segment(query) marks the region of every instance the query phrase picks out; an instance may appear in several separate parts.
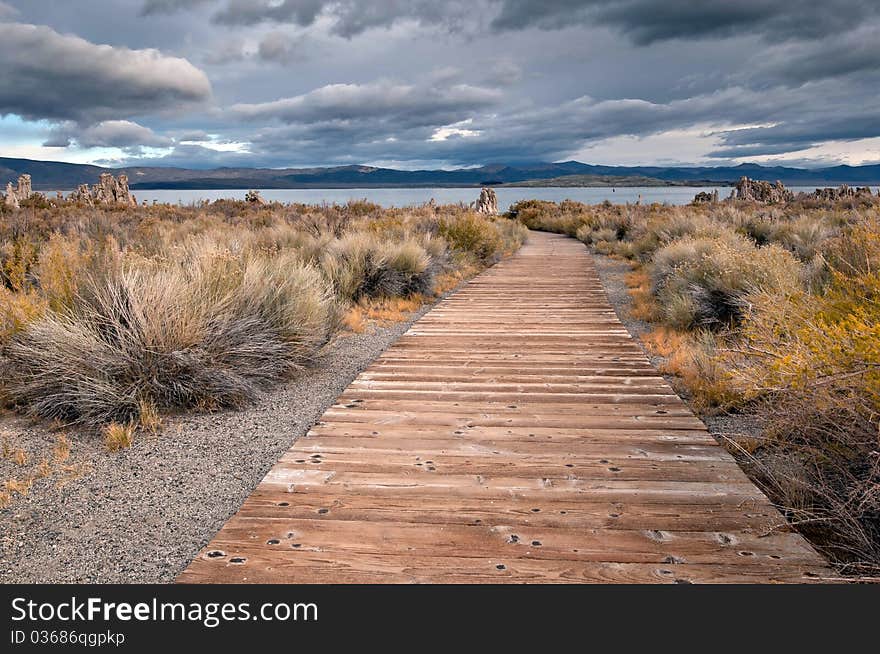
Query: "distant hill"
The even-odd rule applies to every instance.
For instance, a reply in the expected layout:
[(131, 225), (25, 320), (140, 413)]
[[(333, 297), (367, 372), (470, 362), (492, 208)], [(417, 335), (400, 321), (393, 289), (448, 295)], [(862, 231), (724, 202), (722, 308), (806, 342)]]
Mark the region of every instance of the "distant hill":
[(693, 182), (672, 181), (638, 175), (625, 176), (617, 175), (567, 175), (558, 177), (543, 179), (535, 179), (502, 184), (506, 187), (638, 187), (683, 186), (694, 186)]
[(756, 164), (744, 164), (732, 167), (714, 167), (600, 166), (575, 162), (520, 164), (515, 165), (497, 164), (451, 170), (422, 170), (408, 171), (357, 165), (294, 169), (222, 168), (203, 170), (163, 167), (134, 167), (111, 169), (88, 165), (0, 157), (0, 188), (23, 173), (31, 174), (34, 188), (42, 190), (71, 190), (80, 184), (96, 182), (101, 172), (127, 173), (132, 189), (354, 188), (361, 187), (469, 187), (509, 184), (532, 186), (637, 186), (731, 184), (743, 176), (770, 181), (780, 180), (789, 185), (880, 184), (880, 165), (840, 166), (818, 169), (760, 166)]

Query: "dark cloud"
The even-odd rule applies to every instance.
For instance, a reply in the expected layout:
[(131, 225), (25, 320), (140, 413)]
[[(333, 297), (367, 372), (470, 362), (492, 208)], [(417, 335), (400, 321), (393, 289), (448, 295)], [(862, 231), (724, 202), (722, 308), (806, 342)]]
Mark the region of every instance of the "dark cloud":
[(193, 9), (208, 3), (214, 2), (214, 0), (145, 0), (140, 13), (145, 16), (168, 13), (184, 10)]
[(80, 128), (75, 124), (67, 124), (56, 127), (50, 134), (49, 138), (43, 145), (49, 147), (69, 147), (74, 140), (82, 148), (106, 147), (129, 148), (154, 147), (162, 148), (173, 145), (172, 139), (158, 135), (150, 129), (131, 121), (123, 120), (111, 120), (98, 123), (85, 128)]
[(824, 111), (805, 111), (777, 124), (733, 130), (722, 134), (723, 147), (711, 152), (712, 156), (725, 158), (775, 154), (805, 150), (827, 141), (852, 141), (880, 135), (880, 118), (874, 110), (853, 107), (835, 116), (830, 116)]
[[(433, 0), (410, 0), (406, 2), (382, 0), (226, 0), (213, 15), (214, 22), (229, 26), (252, 26), (264, 23), (289, 24), (305, 27), (313, 25), (320, 15), (327, 16), (332, 22), (332, 32), (347, 38), (357, 35), (371, 28), (390, 26), (402, 20), (412, 20), (424, 25), (440, 25), (447, 29), (460, 29), (474, 12), (478, 3), (459, 0), (440, 2)], [(169, 13), (193, 7), (213, 0), (147, 0), (143, 8), (143, 14)], [(479, 4), (486, 6), (488, 0), (480, 0)]]
[(401, 127), (443, 125), (466, 119), (472, 111), (499, 104), (504, 96), (496, 89), (457, 83), (447, 87), (406, 84), (386, 80), (363, 84), (331, 84), (301, 95), (262, 103), (246, 103), (234, 105), (231, 109), (232, 114), (243, 119), (308, 124), (371, 120)]
[(192, 142), (206, 142), (211, 140), (210, 134), (202, 130), (194, 130), (181, 133), (177, 136), (177, 141)]
[(210, 3), (217, 6), (214, 21), (233, 26), (249, 26), (265, 23), (293, 24), (305, 27), (312, 26), (320, 15), (332, 20), (334, 33), (349, 37), (377, 27), (388, 27), (402, 20), (411, 20), (426, 26), (438, 26), (448, 30), (487, 26), (496, 31), (512, 31), (530, 29), (556, 30), (579, 26), (603, 25), (621, 31), (639, 45), (674, 39), (705, 39), (758, 34), (773, 39), (811, 39), (849, 31), (877, 13), (874, 0), (828, 0), (818, 3), (813, 0), (702, 0), (698, 2), (691, 0), (485, 0), (438, 2), (431, 0), (400, 2), (385, 0), (225, 0), (147, 0), (142, 11), (147, 14), (176, 11)]
[(323, 9), (325, 4), (330, 4), (325, 0), (230, 0), (225, 8), (215, 15), (215, 21), (221, 24), (232, 25), (253, 25), (263, 22), (291, 23), (303, 26), (311, 25)]
[(821, 40), (802, 42), (789, 42), (770, 47), (755, 57), (754, 66), (750, 72), (753, 79), (766, 84), (800, 85), (808, 82), (830, 78), (838, 78), (854, 74), (870, 73), (876, 77), (880, 70), (880, 24), (866, 24), (865, 26), (842, 35), (833, 35)]
[(604, 25), (620, 30), (640, 46), (671, 39), (701, 39), (736, 36), (761, 35), (775, 40), (793, 38), (811, 39), (846, 31), (858, 26), (867, 18), (876, 15), (877, 6), (872, 0), (826, 0), (817, 3), (812, 0), (706, 0), (698, 2), (691, 0), (500, 0), (500, 11), (490, 24), (496, 30), (519, 30), (534, 27), (551, 31), (577, 25)]
[(207, 100), (211, 94), (211, 86), (206, 75), (184, 59), (166, 56), (155, 50), (136, 50), (95, 44), (78, 37), (60, 34), (48, 27), (14, 23), (0, 23), (0, 76), (3, 80), (0, 90), (0, 114), (14, 113), (29, 119), (72, 120), (85, 124), (134, 116), (160, 111), (165, 112)]
[(257, 52), (258, 56), (264, 61), (287, 64), (298, 61), (305, 61), (308, 57), (307, 45), (303, 38), (295, 38), (279, 31), (273, 31), (268, 34), (260, 41)]

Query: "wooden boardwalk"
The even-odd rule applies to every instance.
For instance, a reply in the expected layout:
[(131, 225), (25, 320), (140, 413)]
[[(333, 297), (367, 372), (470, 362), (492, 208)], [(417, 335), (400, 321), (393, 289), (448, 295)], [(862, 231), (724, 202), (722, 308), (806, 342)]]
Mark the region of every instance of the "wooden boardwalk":
[(604, 293), (588, 252), (577, 240), (534, 232), (528, 244), (516, 255), (485, 272), (430, 311), (352, 383), (318, 423), (282, 457), (240, 509), (179, 577), (180, 582), (365, 583), (405, 582), (470, 583), (535, 582), (809, 582), (832, 575), (821, 557), (784, 520), (655, 370), (617, 318)]

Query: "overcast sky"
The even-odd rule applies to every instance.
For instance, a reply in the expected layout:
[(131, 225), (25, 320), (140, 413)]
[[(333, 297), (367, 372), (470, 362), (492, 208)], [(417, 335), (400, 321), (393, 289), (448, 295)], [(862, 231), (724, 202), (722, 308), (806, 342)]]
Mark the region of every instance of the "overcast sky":
[(299, 166), (359, 163), (407, 168), (570, 160), (607, 164), (722, 164), (748, 162), (818, 165), (880, 163), (880, 13), (874, 0), (450, 0), (0, 0), (0, 156), (127, 165), (239, 166)]

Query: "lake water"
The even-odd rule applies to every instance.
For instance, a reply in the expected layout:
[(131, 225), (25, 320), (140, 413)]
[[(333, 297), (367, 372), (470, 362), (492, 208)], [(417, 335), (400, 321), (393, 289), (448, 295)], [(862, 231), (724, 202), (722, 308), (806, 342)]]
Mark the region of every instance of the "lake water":
[[(401, 207), (419, 205), (433, 199), (439, 204), (471, 203), (479, 197), (479, 189), (473, 188), (349, 188), (345, 189), (267, 189), (259, 191), (264, 199), (286, 203), (322, 204), (342, 204), (348, 201), (365, 199), (385, 207)], [(623, 187), (619, 188), (545, 187), (526, 188), (522, 187), (495, 188), (500, 211), (505, 211), (511, 204), (524, 199), (538, 199), (554, 201), (569, 199), (589, 204), (597, 204), (606, 200), (619, 204), (636, 202), (641, 197), (644, 203), (660, 202), (675, 205), (682, 205), (691, 202), (696, 193), (703, 191), (711, 192), (717, 189), (722, 200), (730, 194), (730, 187), (710, 187)], [(145, 201), (188, 205), (200, 201), (225, 198), (244, 199), (246, 190), (136, 190), (132, 190), (139, 202)], [(816, 187), (790, 187), (795, 191), (813, 191)]]

